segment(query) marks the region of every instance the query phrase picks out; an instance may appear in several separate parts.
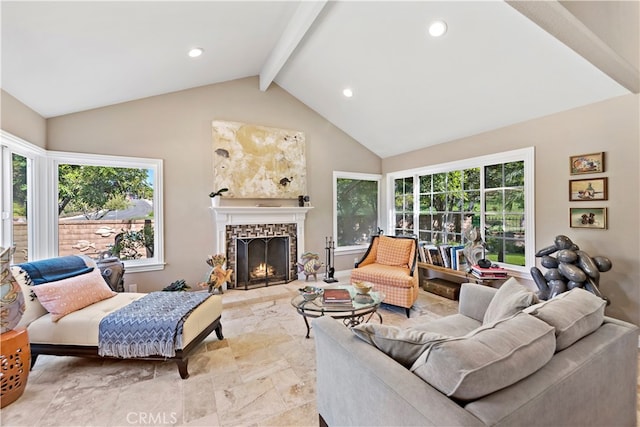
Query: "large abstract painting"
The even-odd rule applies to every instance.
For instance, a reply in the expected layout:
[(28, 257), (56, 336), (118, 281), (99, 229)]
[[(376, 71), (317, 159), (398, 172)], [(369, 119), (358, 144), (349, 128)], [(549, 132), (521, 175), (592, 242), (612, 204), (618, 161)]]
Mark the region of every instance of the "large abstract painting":
[(229, 188), (224, 197), (270, 199), (276, 198), (289, 199), (306, 194), (306, 178), (305, 137), (303, 132), (228, 121), (212, 121), (214, 160), (214, 189)]

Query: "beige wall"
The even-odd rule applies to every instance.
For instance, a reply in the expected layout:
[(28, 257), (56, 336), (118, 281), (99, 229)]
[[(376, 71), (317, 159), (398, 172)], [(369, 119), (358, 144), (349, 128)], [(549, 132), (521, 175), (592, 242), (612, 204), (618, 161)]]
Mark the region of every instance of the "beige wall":
[[(640, 325), (640, 228), (638, 219), (640, 192), (640, 176), (638, 171), (640, 164), (640, 95), (625, 96), (444, 144), (382, 160), (382, 166), (385, 173), (531, 146), (535, 147), (536, 233), (536, 249), (550, 245), (557, 234), (565, 234), (592, 256), (601, 255), (608, 256), (613, 262), (613, 269), (601, 275), (601, 291), (613, 301), (607, 309), (608, 314)], [(609, 177), (609, 200), (602, 202), (568, 202), (568, 180), (587, 176), (569, 176), (569, 156), (602, 151), (606, 153), (606, 173), (591, 176)], [(568, 226), (569, 207), (583, 207), (603, 206), (608, 208), (608, 230), (575, 229)]]
[[(127, 283), (138, 283), (141, 291), (158, 289), (179, 278), (195, 284), (209, 271), (203, 259), (212, 251), (213, 230), (207, 194), (212, 190), (211, 120), (217, 119), (234, 120), (305, 131), (307, 137), (308, 191), (314, 208), (309, 215), (306, 229), (307, 249), (324, 255), (324, 237), (332, 234), (332, 171), (337, 170), (373, 173), (386, 173), (534, 145), (536, 153), (536, 248), (547, 246), (557, 234), (566, 234), (591, 255), (604, 255), (613, 259), (614, 269), (602, 275), (601, 289), (612, 301), (607, 314), (640, 324), (640, 267), (640, 228), (638, 224), (640, 177), (638, 171), (640, 164), (639, 95), (629, 95), (444, 144), (381, 160), (274, 84), (267, 92), (259, 92), (257, 78), (247, 78), (55, 118), (47, 120), (47, 149), (52, 150), (160, 158), (165, 160), (165, 245), (167, 268), (160, 272), (128, 274)], [(568, 203), (569, 155), (606, 151), (606, 172), (601, 175), (609, 177), (609, 200), (600, 204), (609, 208), (609, 228), (605, 230), (581, 230), (568, 228), (568, 207), (585, 206), (579, 202)], [(2, 128), (42, 147), (43, 119), (13, 98), (2, 92)], [(354, 258), (352, 254), (335, 258), (336, 270), (350, 269)]]
[[(208, 194), (213, 190), (212, 120), (230, 120), (304, 131), (306, 135), (308, 190), (312, 207), (306, 225), (306, 250), (319, 253), (324, 260), (324, 237), (332, 234), (332, 175), (334, 170), (380, 173), (381, 159), (274, 84), (265, 92), (260, 92), (257, 78), (253, 77), (193, 89), (54, 118), (47, 120), (47, 149), (51, 150), (157, 158), (164, 159), (165, 256), (167, 264), (165, 271), (127, 274), (126, 283), (137, 283), (139, 291), (157, 290), (180, 278), (192, 284), (204, 279), (209, 270), (204, 260), (212, 251), (214, 234)], [(354, 255), (337, 258), (335, 264), (338, 270), (352, 267)], [(297, 205), (297, 200), (285, 203)]]
[(3, 90), (0, 90), (0, 128), (37, 146), (45, 149), (46, 141), (46, 120), (37, 113)]

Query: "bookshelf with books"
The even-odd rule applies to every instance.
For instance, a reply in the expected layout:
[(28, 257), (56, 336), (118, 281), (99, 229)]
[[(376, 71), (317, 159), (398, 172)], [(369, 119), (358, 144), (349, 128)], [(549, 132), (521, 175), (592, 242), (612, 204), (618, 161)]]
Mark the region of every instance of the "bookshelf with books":
[(418, 262), (420, 286), (425, 290), (447, 298), (457, 300), (461, 283), (476, 283), (491, 286), (497, 286), (509, 277), (504, 268), (500, 274), (490, 275), (488, 273), (482, 274), (474, 274), (473, 269), (469, 268), (461, 270), (456, 270), (438, 265), (428, 263)]

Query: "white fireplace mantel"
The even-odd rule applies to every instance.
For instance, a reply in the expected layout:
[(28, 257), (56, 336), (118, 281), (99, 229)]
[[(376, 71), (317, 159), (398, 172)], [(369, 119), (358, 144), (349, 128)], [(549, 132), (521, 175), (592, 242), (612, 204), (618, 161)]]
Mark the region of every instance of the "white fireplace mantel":
[(226, 238), (225, 234), (227, 225), (266, 224), (284, 223), (283, 224), (295, 223), (297, 227), (297, 252), (299, 256), (304, 252), (305, 244), (305, 239), (304, 224), (307, 213), (314, 207), (264, 207), (242, 206), (215, 206), (210, 208), (212, 209), (215, 229), (215, 253), (226, 253)]

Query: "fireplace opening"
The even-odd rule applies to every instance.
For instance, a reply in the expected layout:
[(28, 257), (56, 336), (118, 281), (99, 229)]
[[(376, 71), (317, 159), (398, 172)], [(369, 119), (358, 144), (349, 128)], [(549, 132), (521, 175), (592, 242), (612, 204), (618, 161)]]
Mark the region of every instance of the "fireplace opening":
[(242, 287), (246, 289), (290, 282), (289, 253), (289, 236), (272, 236), (269, 237), (236, 238), (236, 258), (235, 288)]

